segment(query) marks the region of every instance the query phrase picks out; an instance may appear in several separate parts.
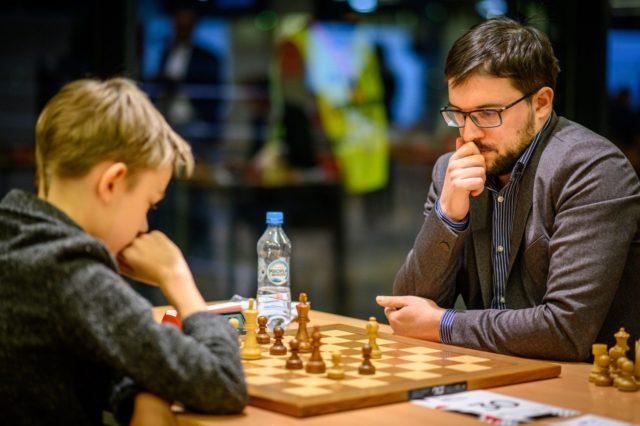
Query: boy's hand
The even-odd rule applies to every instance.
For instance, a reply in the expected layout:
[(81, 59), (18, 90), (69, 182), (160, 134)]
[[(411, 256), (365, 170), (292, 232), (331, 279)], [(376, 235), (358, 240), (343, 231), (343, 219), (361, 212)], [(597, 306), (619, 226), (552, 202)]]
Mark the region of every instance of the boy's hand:
[(196, 311), (205, 310), (206, 305), (196, 286), (190, 270), (179, 248), (164, 234), (158, 231), (152, 231), (148, 233), (139, 235), (135, 240), (118, 254), (118, 261), (122, 274), (139, 281), (153, 285), (158, 285), (167, 299), (178, 311), (183, 318)]
[(144, 392), (136, 395), (134, 405), (134, 410), (130, 426), (177, 426), (178, 422), (171, 410), (171, 404), (163, 399), (150, 393)]
[(122, 273), (127, 276), (136, 280), (152, 285), (161, 285), (178, 272), (188, 271), (188, 267), (180, 250), (166, 235), (159, 231), (152, 231), (148, 233), (139, 235), (135, 240), (121, 251), (118, 255), (118, 260)]
[(440, 200), (440, 206), (445, 214), (453, 220), (460, 221), (464, 219), (467, 215), (469, 210), (469, 197), (478, 195), (483, 192), (486, 179), (486, 171), (485, 160), (477, 146), (472, 142), (465, 143), (461, 137), (458, 137), (456, 141), (456, 152), (450, 157)]
[(379, 305), (385, 308), (384, 312), (395, 334), (438, 342), (440, 342), (439, 330), (440, 326), (440, 322), (445, 310), (439, 307), (431, 300), (415, 296), (377, 296), (376, 301)]

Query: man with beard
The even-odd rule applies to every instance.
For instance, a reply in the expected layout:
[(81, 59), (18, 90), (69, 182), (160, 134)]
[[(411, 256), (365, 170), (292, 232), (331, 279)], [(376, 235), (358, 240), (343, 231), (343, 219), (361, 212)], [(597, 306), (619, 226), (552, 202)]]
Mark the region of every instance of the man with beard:
[[(624, 325), (633, 338), (640, 338), (640, 310), (636, 309), (640, 294), (640, 183), (630, 163), (612, 143), (576, 123), (556, 115), (553, 110), (554, 90), (559, 67), (548, 38), (536, 29), (502, 17), (479, 24), (457, 40), (448, 55), (445, 68), (450, 104), (440, 111), (448, 126), (460, 129), (455, 152), (444, 155), (435, 164), (424, 212), (425, 220), (413, 246), (396, 277), (393, 288), (394, 296), (381, 296), (377, 298), (396, 334), (520, 356), (564, 360), (586, 360), (595, 341), (611, 344), (615, 330)], [(459, 295), (467, 309), (452, 309)]]

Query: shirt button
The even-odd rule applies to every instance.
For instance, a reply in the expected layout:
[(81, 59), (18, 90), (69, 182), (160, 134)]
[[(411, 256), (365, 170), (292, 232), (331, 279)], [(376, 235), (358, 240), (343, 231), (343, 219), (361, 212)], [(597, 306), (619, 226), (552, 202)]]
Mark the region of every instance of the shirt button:
[(500, 303), (504, 303), (506, 302), (505, 297), (501, 297), (500, 299)]
[(500, 254), (501, 253), (504, 251), (504, 247), (502, 245), (498, 245), (500, 246), (497, 246), (497, 250)]
[(502, 203), (504, 201), (504, 197), (500, 195), (500, 196), (497, 197), (497, 201), (500, 203)]

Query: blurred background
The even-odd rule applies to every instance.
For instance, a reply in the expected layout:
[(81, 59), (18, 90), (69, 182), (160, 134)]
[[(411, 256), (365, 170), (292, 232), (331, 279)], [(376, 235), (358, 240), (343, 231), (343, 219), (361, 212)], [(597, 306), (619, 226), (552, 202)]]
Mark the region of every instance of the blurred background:
[[(526, 21), (549, 34), (562, 68), (556, 94), (555, 111), (613, 140), (628, 156), (638, 171), (640, 162), (640, 0), (549, 1), (467, 0), (418, 1), (412, 0), (4, 0), (0, 8), (0, 197), (13, 187), (33, 190), (33, 128), (41, 108), (62, 85), (76, 78), (126, 76), (137, 81), (177, 131), (192, 144), (198, 163), (193, 178), (173, 182), (161, 207), (151, 215), (153, 226), (167, 232), (182, 248), (206, 299), (223, 300), (235, 295), (254, 298), (256, 290), (256, 243), (264, 228), (265, 211), (273, 209), (285, 212), (284, 227), (293, 244), (292, 293), (307, 292), (314, 308), (364, 318), (373, 315), (384, 318), (373, 297), (391, 292), (392, 282), (419, 229), (432, 166), (438, 156), (452, 148), (456, 134), (444, 126), (437, 110), (448, 103), (442, 63), (452, 42), (468, 28), (488, 17), (504, 15)], [(136, 284), (137, 289), (155, 305), (167, 303), (157, 290)]]

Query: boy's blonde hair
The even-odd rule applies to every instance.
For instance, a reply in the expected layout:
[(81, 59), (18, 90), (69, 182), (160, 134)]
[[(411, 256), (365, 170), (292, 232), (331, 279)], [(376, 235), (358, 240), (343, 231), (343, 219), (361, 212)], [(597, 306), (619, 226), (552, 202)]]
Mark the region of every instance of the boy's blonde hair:
[(72, 178), (85, 176), (94, 166), (103, 161), (114, 161), (126, 163), (131, 178), (144, 169), (154, 169), (171, 164), (176, 174), (188, 176), (192, 172), (194, 161), (189, 144), (173, 130), (144, 93), (130, 80), (123, 78), (114, 78), (103, 81), (88, 79), (77, 80), (66, 85), (49, 101), (38, 118), (35, 132), (36, 154), (36, 183), (46, 196), (49, 190), (52, 176)]

